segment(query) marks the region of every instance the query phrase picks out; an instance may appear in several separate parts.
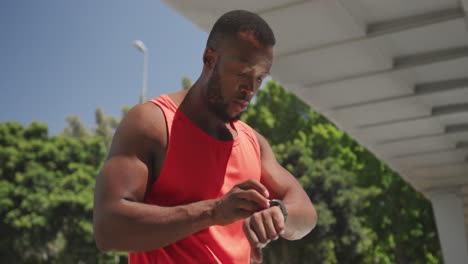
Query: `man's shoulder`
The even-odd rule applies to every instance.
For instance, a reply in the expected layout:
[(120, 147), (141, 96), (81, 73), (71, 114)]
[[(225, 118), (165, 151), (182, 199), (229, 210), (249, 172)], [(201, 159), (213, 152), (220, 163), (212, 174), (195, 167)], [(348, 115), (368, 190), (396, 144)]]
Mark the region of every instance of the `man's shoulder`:
[(250, 126), (246, 123), (240, 120), (236, 120), (238, 121), (235, 121), (235, 126), (238, 131), (241, 132), (246, 135), (250, 137), (251, 136), (255, 136), (256, 131)]
[(240, 120), (236, 120), (238, 121), (235, 121), (236, 126), (240, 129), (243, 130), (252, 131), (252, 133), (256, 131), (251, 127), (251, 126), (244, 122)]
[(260, 148), (262, 148), (261, 147), (263, 143), (262, 141), (264, 140), (260, 133), (256, 131), (256, 130), (246, 123), (240, 120), (238, 120), (237, 122), (236, 120), (236, 125), (239, 131), (243, 132), (244, 136), (245, 135)]
[(165, 135), (166, 131), (165, 119), (164, 114), (160, 107), (159, 107), (154, 103), (150, 101), (145, 103), (134, 106), (127, 114), (122, 121), (120, 128), (121, 129), (127, 130), (128, 133), (137, 137), (141, 137), (141, 139), (161, 140), (161, 136)]

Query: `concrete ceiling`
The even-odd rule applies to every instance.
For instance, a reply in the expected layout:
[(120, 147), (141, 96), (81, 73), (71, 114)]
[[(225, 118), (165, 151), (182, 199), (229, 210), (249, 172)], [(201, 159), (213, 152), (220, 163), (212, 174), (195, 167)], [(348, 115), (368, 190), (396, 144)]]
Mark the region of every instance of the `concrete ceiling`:
[(468, 0), (312, 0), (306, 1), (258, 0), (254, 1), (204, 0), (195, 1), (175, 0), (165, 0), (168, 4), (204, 31), (209, 31), (217, 18), (225, 12), (235, 9), (246, 9), (260, 14), (272, 27), (277, 37), (276, 56), (272, 71), (273, 78), (307, 102), (313, 108), (326, 116), (401, 175), (408, 182), (423, 193), (437, 188), (460, 186), (468, 206), (468, 22), (467, 18)]

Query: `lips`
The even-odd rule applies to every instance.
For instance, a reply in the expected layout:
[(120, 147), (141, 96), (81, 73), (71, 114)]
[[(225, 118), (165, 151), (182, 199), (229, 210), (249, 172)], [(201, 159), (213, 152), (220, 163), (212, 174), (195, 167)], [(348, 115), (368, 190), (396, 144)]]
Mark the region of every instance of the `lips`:
[(238, 100), (237, 103), (239, 104), (244, 108), (246, 108), (249, 104), (249, 102), (248, 101)]
[(234, 101), (235, 105), (239, 106), (239, 110), (241, 111), (245, 111), (249, 104), (249, 102), (244, 100), (236, 100)]

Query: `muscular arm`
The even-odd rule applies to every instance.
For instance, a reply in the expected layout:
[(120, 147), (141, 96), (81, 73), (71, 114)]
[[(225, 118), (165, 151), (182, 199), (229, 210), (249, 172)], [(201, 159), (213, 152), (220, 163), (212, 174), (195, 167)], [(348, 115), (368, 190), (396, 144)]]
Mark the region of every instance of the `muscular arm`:
[(264, 137), (257, 133), (257, 137), (261, 148), (262, 174), (262, 182), (270, 192), (270, 198), (282, 199), (287, 209), (288, 217), (285, 226), (284, 232), (281, 236), (286, 239), (293, 240), (300, 239), (306, 235), (315, 227), (317, 220), (317, 215), (314, 207), (309, 198), (297, 180), (285, 169), (277, 162), (274, 154), (269, 144)]
[(148, 103), (136, 107), (130, 111), (127, 117), (123, 120), (114, 137), (109, 156), (97, 178), (95, 191), (94, 212), (93, 217), (95, 238), (98, 248), (104, 251), (114, 250), (121, 251), (143, 251), (159, 248), (174, 242), (213, 224), (211, 214), (215, 201), (206, 201), (175, 207), (166, 207), (144, 204), (143, 201), (148, 181), (152, 171), (152, 164), (156, 150), (163, 148), (166, 138), (165, 120), (161, 110), (154, 105)]

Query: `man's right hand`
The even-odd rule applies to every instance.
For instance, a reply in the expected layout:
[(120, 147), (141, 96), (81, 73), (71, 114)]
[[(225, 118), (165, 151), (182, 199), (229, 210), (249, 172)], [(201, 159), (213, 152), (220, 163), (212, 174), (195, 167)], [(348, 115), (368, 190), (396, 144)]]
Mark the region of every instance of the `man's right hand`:
[(254, 213), (269, 208), (269, 199), (268, 201), (269, 194), (267, 189), (259, 182), (253, 179), (251, 180), (245, 181), (236, 185), (225, 195), (215, 200), (215, 206), (213, 210), (213, 215), (214, 223), (220, 225), (225, 225), (230, 224), (238, 220), (246, 218), (252, 215)]

